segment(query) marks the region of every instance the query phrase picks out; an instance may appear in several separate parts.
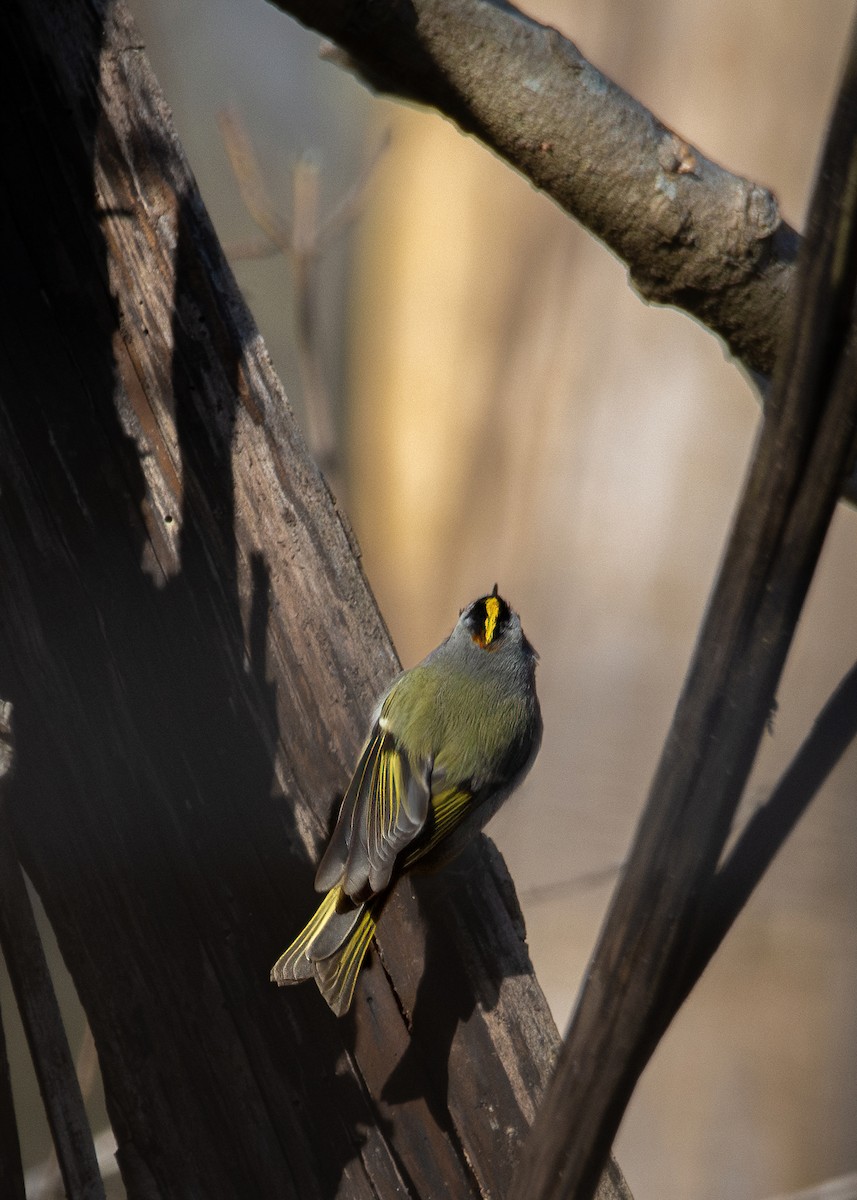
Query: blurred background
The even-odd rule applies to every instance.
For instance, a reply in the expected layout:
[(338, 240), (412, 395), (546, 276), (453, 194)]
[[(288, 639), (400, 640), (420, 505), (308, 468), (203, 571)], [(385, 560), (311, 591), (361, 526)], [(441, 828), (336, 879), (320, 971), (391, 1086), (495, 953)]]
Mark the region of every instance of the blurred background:
[[(413, 664), (448, 632), (462, 606), (498, 582), (540, 654), (539, 686), (546, 727), (542, 754), (529, 779), (490, 826), (519, 890), (534, 964), (560, 1029), (564, 1029), (668, 727), (750, 453), (758, 418), (756, 395), (714, 337), (682, 314), (641, 304), (618, 261), (509, 168), (437, 115), (378, 98), (319, 56), (320, 39), (259, 0), (130, 0), (207, 205), (291, 400), (356, 530), (369, 579), (405, 666)], [(855, 867), (857, 753), (851, 752), (820, 795), (676, 1022), (642, 1078), (615, 1148), (636, 1200), (764, 1200), (857, 1169), (857, 873)], [(560, 28), (588, 58), (708, 156), (774, 190), (787, 220), (801, 228), (854, 5), (839, 0), (769, 0), (764, 4), (670, 0), (530, 0), (525, 11)], [(779, 710), (745, 798), (742, 821), (768, 793), (830, 691), (857, 655), (857, 514), (840, 505), (781, 689)], [(246, 202), (294, 214), (298, 255), (271, 254)], [(4, 973), (0, 995), (22, 1111), (35, 1099)], [(45, 1132), (36, 1114), (23, 1130), (29, 1163), (45, 1160)], [(224, 110), (233, 157), (244, 148), (243, 198), (218, 121)], [(295, 333), (309, 303), (316, 321), (308, 344)]]

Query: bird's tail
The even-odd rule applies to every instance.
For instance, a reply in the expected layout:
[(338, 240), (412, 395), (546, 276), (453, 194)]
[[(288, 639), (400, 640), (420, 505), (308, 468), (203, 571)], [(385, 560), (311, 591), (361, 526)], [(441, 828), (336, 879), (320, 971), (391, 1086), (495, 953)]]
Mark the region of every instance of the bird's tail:
[(340, 886), (329, 891), (306, 926), (276, 962), (271, 973), (271, 979), (281, 986), (299, 982), (314, 976), (319, 989), (333, 1012), (338, 1016), (347, 1012), (351, 1003), (358, 974), (376, 927), (381, 905), (379, 897), (365, 904), (353, 904), (345, 895)]

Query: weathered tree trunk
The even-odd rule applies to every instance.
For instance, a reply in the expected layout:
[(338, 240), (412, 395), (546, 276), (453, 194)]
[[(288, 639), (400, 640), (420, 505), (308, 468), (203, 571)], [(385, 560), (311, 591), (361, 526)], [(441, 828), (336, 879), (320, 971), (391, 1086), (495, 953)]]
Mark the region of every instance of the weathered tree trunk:
[(376, 696), (396, 669), (395, 654), (362, 575), (348, 526), (311, 461), (209, 224), (123, 5), (12, 0), (0, 14), (3, 95), (0, 221), (4, 274), (0, 357), (0, 694), (14, 703), (17, 769), (8, 794), (17, 850), (43, 900), (95, 1034), (124, 1179), (131, 1197), (312, 1197), (504, 1195), (559, 1042), (523, 945), (518, 907), (503, 864), (485, 841), (436, 881), (398, 888), (350, 1018), (334, 1020), (312, 985), (280, 992), (268, 982), (269, 966), (313, 906), (312, 865)]

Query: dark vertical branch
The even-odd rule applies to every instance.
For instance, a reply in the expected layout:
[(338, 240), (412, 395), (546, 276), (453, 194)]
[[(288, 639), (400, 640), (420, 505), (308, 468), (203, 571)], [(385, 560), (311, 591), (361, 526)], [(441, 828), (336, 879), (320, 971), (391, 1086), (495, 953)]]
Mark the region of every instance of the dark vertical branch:
[[(42, 1096), (62, 1178), (68, 1195), (78, 1200), (103, 1200), (105, 1194), (78, 1080), (26, 888), (12, 844), (5, 807), (0, 794), (0, 944), (8, 968)], [(13, 1160), (7, 1163), (6, 1154), (13, 1151), (8, 1137), (0, 1087), (0, 1182), (14, 1181), (16, 1170)], [(0, 756), (0, 778), (5, 772), (1, 767), (11, 742), (10, 715), (11, 705), (0, 703), (0, 742), (5, 750)], [(0, 1195), (15, 1195), (2, 1187)]]
[(701, 897), (714, 873), (773, 701), (780, 674), (831, 517), (853, 457), (857, 419), (857, 325), (854, 321), (857, 273), (857, 35), (853, 33), (844, 78), (828, 136), (799, 265), (798, 286), (766, 416), (743, 495), (682, 694), (626, 868), (615, 893), (552, 1083), (518, 1170), (513, 1195), (530, 1200), (590, 1197), (628, 1100), (681, 989), (681, 969)]
[[(23, 1169), (15, 1113), (2, 1017), (0, 1011), (0, 1195), (7, 1196), (12, 1200), (24, 1200), (25, 1194)], [(11, 706), (0, 699), (0, 845), (2, 845), (3, 803), (3, 790), (5, 778), (11, 770), (13, 751), (10, 717)], [(0, 861), (0, 872), (4, 867)]]
[(0, 1011), (0, 1195), (11, 1200), (25, 1200), (25, 1193), (23, 1169), (15, 1112), (2, 1018), (2, 1011)]
[(817, 717), (812, 729), (766, 803), (755, 812), (705, 892), (701, 901), (697, 926), (690, 937), (687, 962), (682, 973), (682, 985), (675, 995), (670, 1009), (665, 1011), (665, 1026), (696, 983), (768, 868), (814, 797), (857, 734), (857, 667), (856, 663), (842, 680)]

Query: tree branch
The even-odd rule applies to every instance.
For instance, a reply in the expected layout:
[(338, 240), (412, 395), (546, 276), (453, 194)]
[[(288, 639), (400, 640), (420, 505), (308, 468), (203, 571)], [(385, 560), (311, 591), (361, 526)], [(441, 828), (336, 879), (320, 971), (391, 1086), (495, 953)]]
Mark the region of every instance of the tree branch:
[[(0, 1195), (9, 1196), (11, 1200), (25, 1200), (25, 1187), (22, 1160), (16, 1122), (15, 1111), (2, 1017), (0, 1010)], [(6, 778), (11, 769), (13, 758), (13, 749), (10, 718), (11, 706), (0, 698), (0, 826), (4, 820), (3, 807), (3, 794)], [(0, 829), (0, 844), (2, 844), (2, 829)]]
[(358, 73), (371, 87), (434, 107), (481, 140), (596, 235), (626, 264), (642, 298), (679, 307), (707, 325), (751, 372), (766, 376), (772, 372), (782, 329), (785, 300), (792, 282), (799, 237), (781, 218), (772, 192), (720, 167), (668, 129), (644, 107), (590, 64), (571, 41), (499, 0), (412, 0), (408, 3), (380, 5), (370, 0), (271, 0), (277, 6), (338, 43), (326, 56)]
[(697, 926), (689, 937), (688, 961), (682, 972), (682, 982), (665, 1017), (664, 1028), (698, 980), (768, 868), (816, 794), (857, 734), (857, 666), (856, 662), (840, 683), (817, 717), (812, 729), (767, 801), (755, 812), (711, 881), (700, 902)]
[[(13, 848), (4, 798), (0, 795), (0, 944), (9, 972), (45, 1108), (60, 1171), (68, 1195), (87, 1200), (104, 1200), (104, 1191), (82, 1095), (24, 879)], [(0, 783), (11, 760), (11, 704), (0, 702)]]
[(0, 1194), (13, 1200), (25, 1200), (25, 1186), (20, 1144), (18, 1136), (8, 1059), (7, 1057), (5, 1033), (2, 1020), (2, 1009), (0, 1009)]
[(779, 1195), (771, 1200), (857, 1200), (857, 1172), (827, 1180), (817, 1185), (795, 1192)]
[(623, 877), (615, 893), (549, 1091), (516, 1174), (515, 1200), (582, 1200), (591, 1195), (624, 1109), (681, 990), (683, 965), (702, 896), (713, 875), (773, 702), (782, 667), (839, 493), (854, 456), (857, 419), (857, 127), (857, 25), (815, 189), (796, 287), (800, 304), (794, 304), (758, 446), (682, 694)]
[(438, 886), (397, 888), (349, 1017), (336, 1022), (314, 987), (278, 990), (269, 983), (270, 965), (312, 908), (312, 868), (373, 708), (397, 668), (394, 650), (366, 584), (351, 531), (310, 457), (211, 227), (132, 22), (122, 2), (14, 0), (0, 7), (0, 103), (5, 141), (0, 161), (0, 238), (7, 286), (0, 291), (0, 692), (15, 702), (18, 765), (8, 799), (16, 852), (39, 891), (95, 1036), (124, 1181), (132, 1196), (280, 1197), (503, 1196), (553, 1063), (558, 1035), (529, 964), (508, 874), (484, 840)]

